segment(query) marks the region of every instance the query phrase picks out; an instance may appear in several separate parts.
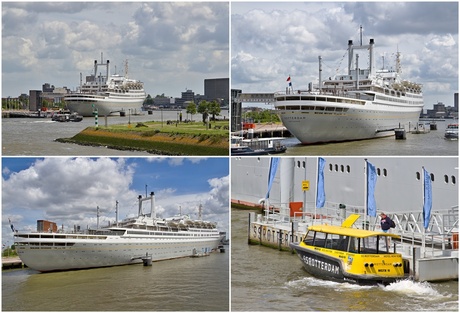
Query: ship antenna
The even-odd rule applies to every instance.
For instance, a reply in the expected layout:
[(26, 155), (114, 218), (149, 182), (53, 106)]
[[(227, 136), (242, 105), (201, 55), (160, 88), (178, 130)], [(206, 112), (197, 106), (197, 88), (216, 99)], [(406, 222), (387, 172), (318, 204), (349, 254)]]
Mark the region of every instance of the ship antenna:
[(362, 46), (362, 25), (360, 25), (360, 46)]
[(198, 219), (201, 220), (202, 220), (202, 205), (200, 202), (199, 206)]
[(126, 58), (125, 65), (125, 78), (128, 78), (128, 61)]

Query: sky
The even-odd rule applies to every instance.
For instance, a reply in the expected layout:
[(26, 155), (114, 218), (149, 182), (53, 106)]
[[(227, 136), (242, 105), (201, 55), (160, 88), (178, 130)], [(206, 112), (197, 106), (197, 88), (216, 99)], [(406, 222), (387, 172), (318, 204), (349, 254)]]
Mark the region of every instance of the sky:
[[(247, 93), (271, 93), (285, 90), (289, 75), (294, 89), (307, 88), (309, 82), (318, 83), (318, 56), (322, 57), (322, 78), (344, 73), (347, 66), (347, 56), (348, 40), (352, 39), (355, 45), (360, 43), (360, 25), (363, 29), (363, 44), (367, 44), (372, 37), (375, 41), (375, 64), (377, 68), (395, 69), (395, 52), (401, 52), (402, 78), (423, 84), (425, 109), (432, 109), (434, 104), (439, 102), (453, 106), (454, 93), (458, 91), (458, 2), (232, 2), (231, 7), (231, 87)], [(367, 66), (360, 58), (360, 64)]]
[[(97, 206), (100, 210), (99, 225), (103, 227), (116, 220), (115, 205), (119, 201), (119, 220), (138, 215), (138, 195), (146, 195), (153, 191), (155, 195), (155, 205), (158, 216), (164, 218), (181, 213), (189, 215), (193, 218), (198, 218), (198, 206), (202, 204), (202, 219), (208, 221), (217, 222), (219, 230), (227, 232), (229, 238), (229, 158), (181, 158), (177, 157), (127, 158), (83, 158), (50, 157), (46, 158), (2, 158), (2, 244), (9, 245), (14, 244), (9, 219), (16, 230), (29, 230), (36, 231), (37, 221), (42, 219), (56, 222), (60, 229), (64, 224), (64, 230), (72, 230), (75, 224), (84, 229), (97, 226)], [(150, 212), (150, 201), (144, 201), (144, 212)]]
[(104, 62), (109, 59), (112, 73), (124, 74), (124, 61), (128, 60), (129, 68), (128, 73), (129, 77), (144, 82), (146, 93), (152, 96), (164, 94), (170, 97), (181, 97), (181, 92), (191, 89), (197, 94), (204, 94), (204, 78), (229, 78), (229, 2), (190, 2), (2, 2), (2, 97), (16, 97), (31, 90), (41, 90), (44, 83), (49, 83), (57, 88), (65, 86), (73, 90), (79, 85), (81, 72), (84, 77), (92, 73), (94, 60), (100, 61), (103, 53)]

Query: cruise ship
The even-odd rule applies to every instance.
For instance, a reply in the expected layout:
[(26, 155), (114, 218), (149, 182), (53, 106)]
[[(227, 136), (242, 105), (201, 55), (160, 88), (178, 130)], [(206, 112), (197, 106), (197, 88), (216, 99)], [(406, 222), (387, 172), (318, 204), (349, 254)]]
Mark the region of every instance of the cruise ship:
[[(416, 126), (424, 103), (421, 85), (400, 78), (400, 53), (396, 53), (396, 70), (377, 70), (374, 65), (374, 39), (370, 39), (368, 45), (354, 45), (351, 39), (348, 43), (348, 74), (322, 79), (322, 58), (319, 56), (319, 83), (315, 87), (311, 82), (307, 90), (294, 90), (290, 86), (283, 92), (277, 92), (274, 96), (274, 106), (286, 128), (303, 144), (308, 144), (349, 141), (375, 138), (393, 135), (395, 129), (404, 129), (408, 131)], [(363, 61), (358, 58), (368, 52), (368, 68), (362, 68)]]
[[(186, 215), (179, 215), (163, 219), (156, 217), (155, 204), (155, 196), (153, 192), (148, 197), (139, 196), (139, 211), (137, 217), (128, 218), (104, 228), (100, 228), (83, 232), (74, 231), (70, 233), (46, 231), (42, 232), (28, 232), (14, 231), (14, 241), (19, 257), (25, 265), (37, 271), (45, 272), (104, 267), (132, 264), (143, 262), (142, 258), (148, 256), (153, 261), (172, 259), (184, 257), (204, 255), (216, 250), (225, 235), (218, 230), (216, 223), (201, 220), (201, 205), (197, 220), (192, 220)], [(150, 213), (145, 213), (142, 206), (143, 201), (151, 201)]]
[[(93, 116), (97, 109), (97, 114), (103, 116), (113, 114), (119, 112), (126, 112), (130, 110), (140, 110), (146, 97), (143, 83), (137, 80), (128, 78), (128, 65), (126, 60), (125, 65), (125, 72), (124, 76), (117, 74), (110, 75), (110, 62), (108, 59), (105, 64), (101, 55), (101, 62), (94, 60), (94, 73), (86, 77), (85, 83), (82, 82), (82, 78), (80, 78), (80, 85), (76, 92), (69, 94), (63, 98), (69, 110), (76, 112), (83, 116)], [(105, 68), (105, 72), (99, 72), (100, 67)]]

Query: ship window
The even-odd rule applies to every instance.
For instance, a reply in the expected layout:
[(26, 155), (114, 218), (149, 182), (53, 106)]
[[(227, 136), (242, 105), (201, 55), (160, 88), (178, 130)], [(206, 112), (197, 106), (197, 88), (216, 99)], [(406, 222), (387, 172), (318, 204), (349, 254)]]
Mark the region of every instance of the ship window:
[(381, 172), (380, 168), (377, 168), (377, 175), (380, 176), (381, 176)]
[(445, 183), (447, 184), (449, 182), (449, 178), (448, 175), (444, 175)]
[(335, 171), (338, 172), (338, 164), (335, 164)]
[(452, 175), (451, 178), (452, 185), (453, 183), (455, 186), (456, 182), (456, 177)]
[(347, 168), (347, 173), (350, 173), (350, 167), (348, 164), (346, 168)]
[(341, 165), (341, 171), (343, 174), (344, 170), (344, 165)]
[(387, 174), (387, 169), (384, 168), (383, 171), (383, 176), (385, 176), (386, 178)]
[(419, 181), (421, 178), (421, 173), (420, 172), (416, 172), (416, 179)]
[(333, 171), (333, 165), (331, 164), (329, 164), (329, 170), (332, 171)]

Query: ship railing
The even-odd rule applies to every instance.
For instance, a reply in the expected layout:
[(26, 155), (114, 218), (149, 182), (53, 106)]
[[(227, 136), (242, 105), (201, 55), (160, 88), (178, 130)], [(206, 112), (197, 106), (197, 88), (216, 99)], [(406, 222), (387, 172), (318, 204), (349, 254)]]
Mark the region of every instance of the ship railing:
[[(328, 88), (324, 88), (321, 92), (316, 91), (302, 90), (292, 90), (284, 92), (277, 92), (273, 95), (277, 101), (281, 101), (280, 100), (283, 96), (285, 101), (288, 97), (290, 101), (291, 100), (302, 100), (302, 96), (306, 96), (325, 97), (323, 96), (339, 97), (348, 99), (352, 99), (368, 101), (373, 101), (375, 97), (361, 92), (365, 89), (359, 90), (354, 89), (349, 91), (345, 90)], [(298, 95), (298, 99), (292, 98)]]

